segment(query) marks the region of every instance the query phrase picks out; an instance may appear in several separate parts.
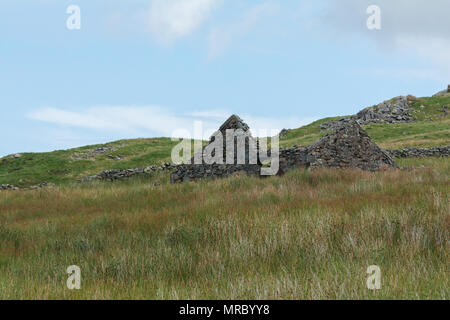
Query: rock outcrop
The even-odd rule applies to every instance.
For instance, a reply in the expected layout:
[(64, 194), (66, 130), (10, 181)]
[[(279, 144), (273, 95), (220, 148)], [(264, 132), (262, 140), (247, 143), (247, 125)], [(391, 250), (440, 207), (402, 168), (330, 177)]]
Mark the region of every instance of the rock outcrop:
[(290, 130), (288, 129), (282, 129), (279, 134), (280, 139), (281, 138), (284, 138), (289, 134)]
[[(120, 146), (112, 147), (105, 146), (92, 149), (89, 150), (79, 151), (70, 156), (70, 159), (74, 161), (81, 161), (85, 160), (92, 161), (96, 161), (96, 158), (99, 156), (114, 152), (119, 148), (123, 146), (121, 144)], [(110, 159), (118, 161), (122, 160), (122, 156), (118, 155), (115, 155), (109, 154), (106, 156)]]
[(433, 97), (437, 97), (442, 96), (450, 95), (450, 86), (449, 84), (447, 90), (444, 90), (439, 92), (434, 95), (433, 96)]
[(408, 101), (408, 97), (401, 96), (381, 103), (376, 106), (364, 109), (357, 113), (356, 119), (359, 124), (364, 125), (375, 123), (397, 123), (412, 122), (418, 119), (412, 114), (414, 110), (409, 106)]
[[(362, 110), (355, 115), (347, 117), (356, 121), (361, 125), (365, 125), (379, 123), (389, 124), (398, 123), (406, 123), (416, 121), (417, 119), (414, 115), (414, 109), (409, 106), (409, 100), (413, 98), (412, 96), (402, 96), (389, 100), (385, 101), (375, 106), (366, 108)], [(338, 121), (329, 121), (318, 126), (322, 130), (336, 130), (339, 126)]]

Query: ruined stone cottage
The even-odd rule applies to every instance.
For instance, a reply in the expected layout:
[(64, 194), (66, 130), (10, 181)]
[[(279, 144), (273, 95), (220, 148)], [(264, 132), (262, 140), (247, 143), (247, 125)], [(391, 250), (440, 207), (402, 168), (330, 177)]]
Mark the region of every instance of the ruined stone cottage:
[[(311, 145), (304, 147), (296, 147), (280, 150), (280, 164), (279, 175), (296, 168), (315, 168), (319, 167), (350, 168), (372, 171), (398, 167), (389, 154), (376, 145), (356, 120), (351, 118), (341, 120), (337, 122), (332, 133), (326, 135)], [(234, 114), (218, 130), (225, 136), (226, 129), (240, 129), (245, 135), (246, 140), (245, 157), (245, 164), (236, 163), (237, 156), (236, 151), (238, 135), (236, 138), (232, 164), (209, 164), (202, 162), (198, 164), (186, 164), (178, 166), (171, 176), (171, 182), (175, 183), (194, 180), (198, 179), (224, 177), (240, 172), (250, 175), (260, 175), (261, 169), (261, 162), (258, 157), (256, 164), (248, 161), (251, 157), (249, 153), (252, 147), (257, 149), (252, 151), (257, 154), (258, 144), (255, 138), (248, 134), (249, 126)], [(212, 137), (209, 145), (204, 148), (203, 153), (215, 141)], [(227, 154), (228, 150), (224, 150), (223, 155)]]

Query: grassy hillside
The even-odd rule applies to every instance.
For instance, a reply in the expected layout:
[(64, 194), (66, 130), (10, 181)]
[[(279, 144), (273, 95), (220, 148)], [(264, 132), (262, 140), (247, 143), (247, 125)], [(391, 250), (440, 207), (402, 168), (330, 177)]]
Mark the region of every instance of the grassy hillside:
[[(142, 167), (169, 161), (172, 147), (176, 144), (167, 138), (123, 140), (102, 145), (88, 146), (75, 149), (45, 153), (24, 153), (21, 158), (6, 158), (0, 159), (0, 184), (11, 184), (21, 187), (38, 184), (44, 181), (59, 184), (71, 182), (107, 169), (124, 169)], [(443, 145), (450, 145), (450, 116), (445, 116), (437, 110), (445, 105), (450, 105), (450, 96), (422, 98), (414, 99), (414, 107), (417, 111), (418, 122), (390, 125), (370, 125), (365, 127), (371, 137), (383, 148), (397, 148), (414, 146), (419, 147), (425, 147)], [(282, 147), (290, 147), (294, 145), (309, 145), (326, 133), (319, 130), (318, 125), (324, 122), (341, 118), (335, 117), (320, 120), (306, 126), (289, 131), (287, 135), (280, 143)], [(102, 154), (93, 154), (92, 151), (101, 147), (113, 148), (115, 151), (109, 151)], [(121, 160), (112, 159), (108, 156), (115, 157), (120, 156)]]
[[(24, 192), (0, 192), (0, 299), (279, 299), (450, 299), (450, 279), (448, 275), (450, 210), (449, 201), (450, 162), (446, 159), (426, 159), (432, 168), (409, 171), (368, 172), (327, 170), (308, 171), (294, 170), (284, 176), (264, 179), (240, 177), (175, 185), (168, 184), (167, 176), (134, 179), (113, 184), (93, 182), (76, 186), (64, 186)], [(82, 288), (78, 292), (66, 289), (66, 267), (78, 264), (82, 273)], [(366, 288), (366, 268), (377, 264), (382, 270), (382, 288), (375, 292)], [(423, 163), (408, 158), (408, 165)], [(155, 181), (162, 183), (157, 187), (153, 186)]]
[[(46, 181), (55, 182), (56, 186), (36, 190), (0, 192), (0, 299), (450, 299), (448, 268), (450, 256), (450, 161), (446, 158), (397, 159), (399, 166), (412, 167), (426, 166), (420, 169), (371, 172), (347, 170), (293, 170), (282, 177), (256, 178), (237, 176), (215, 181), (200, 181), (171, 186), (167, 173), (135, 178), (115, 183), (90, 182), (79, 184), (69, 182), (105, 169), (141, 167), (169, 160), (171, 149), (175, 143), (166, 138), (127, 140), (63, 151), (24, 154), (19, 158), (0, 158), (0, 182), (26, 186)], [(373, 139), (384, 148), (450, 145), (449, 118), (436, 110), (450, 103), (450, 97), (416, 99), (414, 103), (419, 121), (407, 124), (365, 126)], [(325, 133), (319, 131), (318, 124), (333, 119), (325, 119), (290, 131), (281, 146), (308, 145)], [(371, 291), (366, 288), (367, 268), (377, 264), (382, 270), (382, 290)], [(68, 291), (66, 268), (71, 265), (81, 266), (82, 288), (78, 291)]]
[[(148, 139), (123, 140), (101, 145), (96, 145), (73, 149), (44, 153), (23, 153), (21, 158), (14, 159), (6, 157), (0, 160), (0, 184), (8, 183), (18, 186), (27, 186), (37, 184), (44, 181), (50, 182), (58, 184), (71, 182), (89, 175), (95, 174), (103, 170), (112, 169), (126, 169), (147, 166), (154, 164), (159, 164), (170, 160), (171, 150), (176, 143), (167, 138)], [(93, 149), (102, 148), (113, 148), (115, 151), (108, 151), (102, 154), (94, 154)], [(120, 157), (121, 160), (112, 159), (108, 156), (115, 157)]]
[[(412, 101), (412, 106), (416, 112), (415, 115), (418, 119), (418, 122), (397, 124), (375, 124), (364, 126), (364, 128), (375, 142), (383, 148), (390, 149), (394, 149), (406, 147), (426, 147), (446, 145), (450, 145), (450, 117), (439, 111), (444, 106), (450, 106), (450, 95), (445, 96), (426, 98), (417, 98)], [(341, 117), (335, 117), (320, 120), (298, 129), (291, 130), (281, 142), (281, 146), (288, 147), (294, 145), (308, 145), (327, 133), (319, 130), (319, 125), (322, 123), (343, 118)]]

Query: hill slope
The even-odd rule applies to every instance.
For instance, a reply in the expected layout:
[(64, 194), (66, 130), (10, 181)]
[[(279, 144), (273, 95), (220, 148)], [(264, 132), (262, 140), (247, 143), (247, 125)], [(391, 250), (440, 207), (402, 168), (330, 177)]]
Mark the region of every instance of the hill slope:
[[(57, 186), (31, 191), (0, 191), (0, 299), (448, 299), (450, 283), (448, 275), (450, 224), (450, 162), (448, 158), (419, 158), (397, 159), (400, 166), (424, 165), (428, 168), (371, 172), (351, 170), (293, 170), (281, 177), (261, 178), (237, 176), (217, 180), (170, 184), (168, 175), (163, 173), (110, 183), (92, 181), (81, 184), (67, 183), (77, 178), (109, 168), (139, 167), (168, 159), (173, 142), (164, 138), (120, 141), (107, 144), (41, 154), (25, 154), (18, 158), (2, 158), (0, 167), (1, 179), (6, 182), (37, 183), (43, 180), (58, 182)], [(448, 118), (435, 111), (449, 100), (426, 98), (416, 123), (370, 125), (366, 128), (381, 146), (433, 145), (450, 144)], [(310, 125), (290, 131), (282, 145), (308, 144), (324, 133), (317, 126), (330, 119), (325, 119)], [(81, 290), (68, 290), (66, 267), (75, 264), (81, 268), (82, 276)], [(381, 290), (367, 290), (367, 267), (376, 264), (382, 271)]]
[[(374, 141), (381, 147), (387, 149), (395, 149), (407, 147), (428, 147), (446, 145), (450, 144), (450, 116), (440, 111), (445, 106), (450, 106), (450, 95), (436, 97), (411, 99), (411, 107), (415, 110), (415, 114), (417, 121), (409, 123), (387, 124), (372, 124), (363, 126)], [(327, 133), (319, 129), (320, 125), (326, 122), (343, 118), (341, 117), (330, 118), (322, 119), (303, 127), (289, 131), (281, 142), (282, 147), (288, 147), (294, 145), (308, 145), (315, 141)]]
[[(169, 185), (165, 176), (127, 180), (112, 184), (96, 182), (72, 186), (62, 186), (26, 192), (0, 192), (0, 291), (0, 299), (448, 299), (450, 286), (448, 274), (449, 247), (449, 160), (432, 158), (433, 168), (405, 171), (364, 172), (352, 170), (292, 170), (284, 176), (265, 179), (242, 177)], [(82, 269), (82, 289), (70, 291), (66, 287), (66, 268), (74, 263)], [(382, 269), (382, 290), (371, 291), (366, 288), (367, 267), (375, 264)], [(160, 180), (158, 187), (153, 182)]]
[[(167, 138), (123, 140), (101, 145), (96, 145), (67, 150), (44, 153), (23, 153), (20, 158), (8, 157), (0, 158), (0, 184), (10, 184), (22, 187), (39, 184), (44, 181), (59, 184), (68, 183), (84, 177), (95, 174), (103, 170), (114, 169), (124, 169), (142, 167), (169, 161), (172, 148), (176, 143)], [(405, 147), (426, 147), (446, 145), (450, 145), (450, 116), (439, 111), (445, 106), (450, 105), (450, 95), (428, 98), (415, 98), (412, 102), (412, 106), (416, 112), (417, 121), (411, 123), (389, 124), (371, 124), (363, 127), (381, 148), (394, 149)], [(328, 121), (342, 118), (336, 117), (320, 120), (303, 127), (291, 130), (280, 140), (281, 147), (290, 147), (294, 145), (308, 145), (327, 133), (319, 129), (319, 125)]]

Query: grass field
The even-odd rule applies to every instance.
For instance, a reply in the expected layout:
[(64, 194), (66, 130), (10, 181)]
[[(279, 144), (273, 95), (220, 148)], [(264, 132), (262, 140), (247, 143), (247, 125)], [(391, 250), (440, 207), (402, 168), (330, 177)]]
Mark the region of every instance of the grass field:
[[(96, 183), (55, 187), (40, 190), (0, 193), (0, 299), (288, 299), (448, 299), (450, 295), (449, 263), (450, 259), (449, 228), (450, 224), (449, 189), (450, 162), (446, 159), (407, 159), (401, 165), (433, 165), (429, 168), (406, 171), (399, 170), (373, 173), (354, 171), (319, 170), (315, 171), (294, 170), (282, 177), (258, 178), (236, 177), (222, 180), (170, 185), (166, 175), (136, 179), (118, 183)], [(382, 272), (382, 288), (376, 292), (366, 289), (366, 270), (369, 265), (378, 265)], [(66, 267), (78, 264), (82, 273), (82, 289), (71, 291), (66, 288)], [(161, 186), (153, 186), (157, 180)]]
[[(116, 141), (108, 144), (47, 153), (24, 153), (18, 158), (5, 157), (0, 160), (0, 182), (25, 187), (45, 181), (57, 184), (41, 190), (0, 191), (0, 299), (450, 299), (450, 162), (448, 158), (395, 159), (400, 166), (417, 168), (372, 173), (355, 170), (294, 170), (282, 177), (252, 178), (237, 176), (228, 179), (171, 185), (167, 172), (114, 183), (103, 182), (75, 183), (76, 179), (108, 169), (136, 168), (169, 161), (172, 147), (177, 143), (165, 138)], [(450, 96), (434, 98), (417, 98), (413, 102), (419, 120), (415, 123), (364, 126), (370, 136), (383, 148), (420, 147), (450, 145), (450, 118), (437, 110), (444, 105), (450, 105)], [(291, 130), (281, 142), (282, 147), (310, 144), (326, 133), (319, 130), (318, 124), (337, 118), (321, 119), (307, 126)], [(68, 290), (66, 268), (72, 265), (80, 266), (82, 275), (82, 290)], [(381, 289), (373, 292), (366, 287), (367, 269), (371, 264), (381, 267)], [(114, 149), (102, 154), (91, 153), (97, 147), (109, 147)]]

